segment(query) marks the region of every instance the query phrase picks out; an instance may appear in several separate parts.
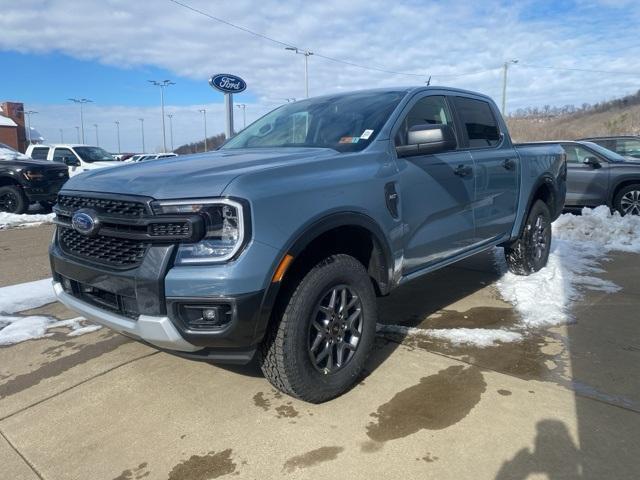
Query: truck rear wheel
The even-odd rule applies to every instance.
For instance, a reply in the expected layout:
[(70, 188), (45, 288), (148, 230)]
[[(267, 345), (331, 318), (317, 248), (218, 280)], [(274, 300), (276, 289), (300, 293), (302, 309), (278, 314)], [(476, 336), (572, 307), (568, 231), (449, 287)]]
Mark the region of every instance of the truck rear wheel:
[(523, 230), (520, 237), (510, 245), (505, 247), (504, 251), (508, 269), (514, 274), (526, 276), (531, 274), (546, 266), (549, 256), (552, 236), (551, 227), (551, 215), (548, 207), (542, 200), (537, 200), (533, 205), (529, 213)]
[(0, 187), (0, 211), (17, 214), (21, 214), (25, 212), (29, 206), (29, 202), (20, 188), (20, 187), (13, 185)]
[(329, 400), (345, 392), (357, 381), (374, 342), (377, 317), (377, 308), (375, 294), (368, 274), (363, 265), (351, 256), (339, 254), (331, 256), (314, 266), (302, 279), (289, 299), (279, 323), (272, 327), (261, 347), (259, 357), (262, 370), (266, 378), (277, 388), (287, 394), (312, 403), (318, 403)]

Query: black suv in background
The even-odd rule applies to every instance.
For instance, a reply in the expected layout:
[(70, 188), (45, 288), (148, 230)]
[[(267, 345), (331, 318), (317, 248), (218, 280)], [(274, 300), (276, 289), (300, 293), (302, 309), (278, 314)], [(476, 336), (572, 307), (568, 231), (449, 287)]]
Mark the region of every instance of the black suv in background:
[(640, 159), (640, 136), (628, 136), (609, 136), (585, 138), (580, 140), (595, 143), (624, 157), (632, 157)]
[(58, 191), (68, 179), (68, 169), (66, 165), (52, 163), (48, 161), (34, 160), (18, 152), (6, 145), (0, 143), (0, 212), (6, 212), (18, 214), (25, 213), (31, 203), (41, 203), (45, 208), (49, 208), (55, 202)]
[(556, 143), (560, 143), (567, 155), (567, 192), (565, 206), (568, 209), (606, 205), (618, 211), (623, 215), (628, 214), (640, 215), (640, 158), (636, 160), (630, 156), (625, 157), (594, 142), (584, 141), (561, 141)]

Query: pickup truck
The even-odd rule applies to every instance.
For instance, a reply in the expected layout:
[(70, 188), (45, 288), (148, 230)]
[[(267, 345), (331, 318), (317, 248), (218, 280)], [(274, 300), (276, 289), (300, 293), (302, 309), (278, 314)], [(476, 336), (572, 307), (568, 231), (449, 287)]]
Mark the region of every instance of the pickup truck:
[(566, 154), (558, 144), (515, 148), (493, 100), (483, 95), (447, 88), (424, 87), (369, 90), (319, 97), (287, 104), (269, 113), (232, 138), (217, 151), (93, 171), (71, 179), (59, 196), (56, 211), (57, 232), (49, 250), (58, 300), (84, 316), (135, 339), (184, 356), (223, 362), (248, 363), (256, 353), (265, 377), (279, 390), (309, 402), (322, 402), (342, 394), (358, 380), (373, 344), (377, 324), (376, 296), (385, 295), (404, 283), (471, 255), (503, 245), (509, 269), (525, 276), (545, 266), (551, 242), (551, 223), (561, 211), (565, 196)]
[(46, 160), (67, 165), (69, 168), (69, 175), (74, 176), (86, 171), (108, 167), (119, 166), (123, 164), (116, 159), (112, 155), (101, 148), (82, 144), (57, 144), (53, 145), (31, 144), (27, 149), (25, 153), (33, 159)]
[(31, 203), (41, 203), (45, 208), (50, 208), (56, 200), (58, 191), (69, 178), (66, 167), (52, 164), (49, 162), (34, 160), (18, 152), (6, 145), (0, 143), (0, 212), (19, 214), (25, 213)]

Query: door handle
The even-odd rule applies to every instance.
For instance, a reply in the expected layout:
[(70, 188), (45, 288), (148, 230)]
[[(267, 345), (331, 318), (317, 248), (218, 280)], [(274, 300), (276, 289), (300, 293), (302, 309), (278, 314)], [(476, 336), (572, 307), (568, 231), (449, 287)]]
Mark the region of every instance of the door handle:
[(515, 161), (512, 159), (506, 159), (502, 162), (502, 166), (507, 170), (511, 170), (515, 168)]
[(454, 174), (463, 177), (470, 175), (474, 172), (471, 166), (459, 165), (454, 170)]

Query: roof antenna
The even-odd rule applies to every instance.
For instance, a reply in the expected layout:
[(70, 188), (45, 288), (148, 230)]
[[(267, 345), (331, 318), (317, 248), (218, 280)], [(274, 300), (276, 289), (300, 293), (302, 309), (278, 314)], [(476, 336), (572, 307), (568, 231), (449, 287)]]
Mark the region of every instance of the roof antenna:
[(426, 84), (428, 86), (430, 86), (431, 78), (431, 76), (429, 76), (427, 81)]

